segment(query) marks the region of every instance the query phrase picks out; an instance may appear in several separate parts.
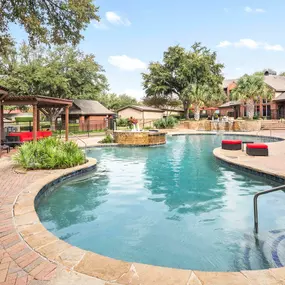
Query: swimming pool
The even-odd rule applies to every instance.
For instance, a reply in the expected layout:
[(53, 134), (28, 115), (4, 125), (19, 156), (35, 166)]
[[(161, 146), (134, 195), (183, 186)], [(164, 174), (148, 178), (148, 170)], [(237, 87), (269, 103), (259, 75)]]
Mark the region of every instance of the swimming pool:
[[(97, 171), (88, 176), (73, 180), (58, 187), (51, 194), (41, 200), (37, 210), (42, 223), (53, 233), (71, 244), (107, 256), (123, 260), (171, 267), (212, 271), (237, 271), (245, 269), (263, 269), (285, 265), (285, 239), (283, 230), (285, 219), (285, 195), (281, 192), (262, 197), (259, 202), (260, 212), (260, 233), (257, 240), (253, 234), (253, 195), (257, 192), (277, 185), (274, 182), (231, 169), (220, 163), (214, 158), (212, 152), (214, 148), (220, 145), (222, 136), (210, 135), (192, 135), (168, 138), (168, 143), (163, 146), (147, 148), (103, 148), (91, 150), (87, 155), (97, 158), (99, 162)], [(261, 141), (265, 139), (254, 137), (253, 141)], [(252, 140), (248, 137), (242, 137), (243, 140)], [(240, 136), (226, 137), (236, 139)]]

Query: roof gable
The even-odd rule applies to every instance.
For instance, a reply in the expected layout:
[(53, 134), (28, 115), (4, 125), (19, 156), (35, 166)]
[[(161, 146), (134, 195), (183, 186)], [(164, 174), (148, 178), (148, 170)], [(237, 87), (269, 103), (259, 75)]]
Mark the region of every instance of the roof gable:
[(70, 110), (70, 114), (89, 115), (110, 115), (114, 114), (113, 112), (109, 110), (100, 103), (98, 101), (92, 100), (86, 100), (76, 99), (74, 100), (73, 101), (73, 105), (71, 109)]
[(118, 112), (124, 110), (128, 108), (134, 109), (142, 112), (165, 112), (162, 110), (157, 108), (145, 106), (144, 106), (131, 105), (127, 106), (118, 110)]

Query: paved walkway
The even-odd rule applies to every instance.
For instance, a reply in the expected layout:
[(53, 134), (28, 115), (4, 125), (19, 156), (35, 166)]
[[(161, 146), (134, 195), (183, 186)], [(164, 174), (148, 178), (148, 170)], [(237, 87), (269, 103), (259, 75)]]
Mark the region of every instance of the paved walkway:
[(18, 194), (32, 182), (49, 173), (48, 171), (37, 171), (29, 172), (26, 174), (18, 174), (14, 171), (10, 158), (2, 158), (0, 165), (0, 284), (22, 285), (29, 284), (43, 284), (46, 282), (38, 282), (39, 280), (43, 281), (47, 281), (54, 277), (56, 266), (43, 258), (28, 247), (24, 241), (20, 238), (15, 229), (12, 218), (13, 204)]

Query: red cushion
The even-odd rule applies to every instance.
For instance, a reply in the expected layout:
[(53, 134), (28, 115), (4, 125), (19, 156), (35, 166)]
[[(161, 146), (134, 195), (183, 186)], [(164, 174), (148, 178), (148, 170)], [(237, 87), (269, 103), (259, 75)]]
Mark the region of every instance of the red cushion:
[(264, 144), (247, 144), (247, 148), (252, 149), (268, 149), (268, 145)]
[(222, 140), (222, 144), (240, 144), (243, 142), (240, 140)]

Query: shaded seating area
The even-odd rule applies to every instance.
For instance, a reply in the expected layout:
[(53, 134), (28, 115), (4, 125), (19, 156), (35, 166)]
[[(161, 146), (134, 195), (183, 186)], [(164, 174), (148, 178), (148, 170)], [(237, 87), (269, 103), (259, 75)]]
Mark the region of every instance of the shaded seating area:
[[(45, 137), (51, 136), (51, 131), (40, 131), (40, 114), (41, 110), (45, 115), (48, 109), (52, 109), (60, 113), (65, 109), (65, 115), (67, 119), (65, 122), (65, 140), (68, 141), (69, 125), (69, 108), (72, 106), (73, 102), (72, 100), (63, 99), (41, 96), (21, 96), (9, 94), (9, 90), (1, 86), (0, 87), (0, 142), (4, 141), (2, 145), (7, 145), (13, 147), (25, 142), (30, 141), (36, 141)], [(4, 106), (32, 106), (33, 112), (33, 124), (32, 132), (9, 133), (5, 139), (4, 136)], [(1, 147), (0, 158), (2, 151)]]
[(242, 141), (240, 140), (222, 140), (222, 149), (227, 150), (241, 150), (242, 148)]
[[(20, 144), (25, 142), (28, 141), (33, 141), (33, 132), (17, 132), (13, 133), (9, 133), (8, 137), (7, 135), (6, 137), (6, 141), (8, 142), (12, 141), (17, 142)], [(52, 136), (52, 132), (50, 131), (37, 131), (36, 136), (37, 140)]]
[(269, 152), (268, 151), (268, 145), (264, 144), (247, 144), (246, 153), (251, 156), (268, 156)]

